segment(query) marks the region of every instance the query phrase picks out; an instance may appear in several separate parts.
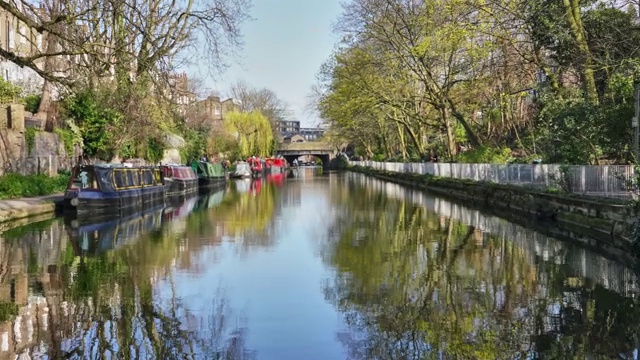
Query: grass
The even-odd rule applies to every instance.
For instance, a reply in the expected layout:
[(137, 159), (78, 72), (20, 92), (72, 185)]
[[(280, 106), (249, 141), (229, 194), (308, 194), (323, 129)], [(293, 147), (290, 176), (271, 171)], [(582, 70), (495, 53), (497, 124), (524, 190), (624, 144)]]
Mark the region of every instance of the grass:
[(0, 199), (11, 199), (27, 197), (43, 196), (61, 192), (65, 190), (69, 180), (69, 174), (61, 174), (57, 176), (51, 177), (42, 174), (32, 175), (24, 175), (11, 173), (0, 176)]

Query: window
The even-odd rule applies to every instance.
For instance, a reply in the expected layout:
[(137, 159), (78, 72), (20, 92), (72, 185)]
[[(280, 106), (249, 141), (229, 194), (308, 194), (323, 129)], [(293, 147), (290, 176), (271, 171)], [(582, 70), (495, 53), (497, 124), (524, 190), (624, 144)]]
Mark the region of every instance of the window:
[(114, 178), (115, 188), (120, 189), (126, 187), (126, 177), (125, 173), (121, 170), (114, 170), (113, 174)]
[(139, 184), (139, 176), (138, 172), (133, 170), (129, 170), (128, 172), (127, 170), (128, 182), (128, 186), (138, 186)]
[(221, 110), (220, 106), (216, 105), (214, 105), (214, 115), (219, 115), (221, 114)]
[(143, 185), (146, 186), (150, 186), (154, 184), (153, 174), (152, 170), (148, 169), (144, 169), (142, 175)]
[(72, 186), (74, 188), (83, 189), (83, 190), (87, 189), (95, 190), (99, 189), (98, 183), (94, 173), (86, 170), (80, 170), (77, 174), (73, 181)]

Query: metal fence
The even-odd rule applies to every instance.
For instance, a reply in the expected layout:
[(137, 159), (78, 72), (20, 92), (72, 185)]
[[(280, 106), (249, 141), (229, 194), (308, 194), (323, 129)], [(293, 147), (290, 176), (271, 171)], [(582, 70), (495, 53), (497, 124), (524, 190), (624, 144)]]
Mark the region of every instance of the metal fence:
[(365, 161), (351, 161), (350, 164), (368, 167), (378, 170), (403, 173), (426, 174), (442, 177), (483, 181), (506, 184), (526, 185), (540, 187), (557, 187), (570, 192), (592, 195), (612, 197), (632, 197), (637, 191), (637, 184), (635, 180), (633, 165), (568, 165), (546, 164), (505, 164), (435, 163), (400, 163)]

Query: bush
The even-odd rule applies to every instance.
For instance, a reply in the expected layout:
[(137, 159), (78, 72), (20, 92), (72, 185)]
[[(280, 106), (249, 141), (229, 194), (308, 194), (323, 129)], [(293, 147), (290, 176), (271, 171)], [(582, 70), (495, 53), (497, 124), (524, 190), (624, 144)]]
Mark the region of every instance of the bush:
[(42, 196), (64, 191), (68, 183), (70, 176), (66, 174), (50, 177), (43, 174), (31, 175), (23, 175), (11, 173), (0, 176), (0, 199), (8, 199), (26, 197)]
[(481, 163), (502, 164), (506, 164), (511, 158), (511, 150), (508, 148), (480, 147), (479, 148), (473, 149), (469, 151), (464, 152), (457, 156), (456, 161), (462, 163)]
[(32, 94), (25, 96), (22, 98), (22, 102), (25, 106), (25, 110), (34, 114), (37, 113), (41, 102), (42, 97), (41, 94)]
[(349, 162), (346, 156), (344, 155), (339, 155), (335, 160), (335, 168), (339, 170), (343, 170), (348, 168)]

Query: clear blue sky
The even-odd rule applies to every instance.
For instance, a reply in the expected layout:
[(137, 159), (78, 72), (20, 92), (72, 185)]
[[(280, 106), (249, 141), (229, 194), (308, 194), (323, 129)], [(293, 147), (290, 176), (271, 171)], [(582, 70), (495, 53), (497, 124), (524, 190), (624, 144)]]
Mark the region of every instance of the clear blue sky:
[[(222, 97), (228, 96), (230, 85), (241, 79), (254, 88), (270, 88), (287, 104), (293, 118), (302, 122), (302, 126), (316, 126), (320, 119), (305, 112), (305, 106), (318, 72), (322, 63), (330, 57), (338, 38), (332, 33), (332, 25), (341, 13), (340, 0), (254, 0), (250, 15), (253, 19), (243, 24), (242, 28), (244, 47), (240, 52), (241, 58), (236, 60), (229, 69), (216, 80), (207, 80), (205, 86), (220, 93)], [(189, 71), (191, 76), (201, 76), (205, 71)]]

